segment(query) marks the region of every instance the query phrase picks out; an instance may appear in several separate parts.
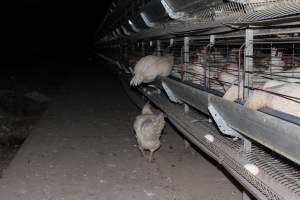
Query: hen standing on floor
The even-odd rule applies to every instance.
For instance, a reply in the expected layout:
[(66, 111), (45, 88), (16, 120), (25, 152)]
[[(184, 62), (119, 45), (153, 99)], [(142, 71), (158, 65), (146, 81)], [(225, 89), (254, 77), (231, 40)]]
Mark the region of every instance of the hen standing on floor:
[(163, 113), (157, 114), (153, 114), (149, 103), (146, 103), (142, 111), (141, 115), (137, 116), (134, 122), (134, 128), (136, 135), (138, 146), (138, 147), (141, 151), (144, 157), (146, 157), (144, 150), (149, 150), (150, 152), (149, 158), (148, 158), (150, 163), (152, 160), (153, 152), (155, 152), (160, 146), (160, 137), (163, 129), (165, 125), (165, 122)]

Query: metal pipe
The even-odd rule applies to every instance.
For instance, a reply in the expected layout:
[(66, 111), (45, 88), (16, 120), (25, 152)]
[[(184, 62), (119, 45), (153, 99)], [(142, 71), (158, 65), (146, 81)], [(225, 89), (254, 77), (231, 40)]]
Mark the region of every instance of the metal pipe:
[(293, 47), (292, 60), (292, 67), (293, 67), (297, 66), (295, 64), (295, 44), (293, 43), (292, 47), (293, 45), (292, 49)]
[(169, 46), (172, 47), (174, 44), (174, 38), (172, 38), (171, 37)]
[(145, 43), (146, 42), (142, 41), (142, 55), (145, 56)]
[(252, 87), (252, 81), (253, 63), (253, 30), (251, 29), (246, 29), (245, 41), (244, 58), (244, 71), (245, 69), (244, 82), (244, 91), (243, 96), (244, 100), (246, 100), (252, 91), (251, 91), (249, 87)]
[[(239, 56), (238, 71), (238, 98), (240, 98), (240, 91), (241, 93), (240, 88), (240, 82), (241, 80), (240, 79), (241, 75), (240, 74), (241, 60), (241, 51), (243, 47), (244, 49), (245, 43), (243, 43), (239, 49)], [(245, 74), (245, 69), (244, 72)]]
[[(210, 79), (210, 66), (205, 65), (204, 68), (204, 86), (209, 88), (210, 87), (209, 83)], [(211, 52), (212, 47), (215, 45), (215, 35), (210, 35), (210, 39), (209, 44), (210, 54)], [(209, 77), (207, 77), (207, 69), (209, 72)], [(214, 59), (213, 63), (215, 61)]]
[(189, 44), (190, 38), (188, 37), (184, 37), (184, 80), (187, 80), (187, 73), (189, 65), (189, 50), (190, 42)]
[(161, 56), (162, 52), (161, 54), (161, 41), (159, 40), (156, 41), (157, 45), (157, 55), (160, 56)]

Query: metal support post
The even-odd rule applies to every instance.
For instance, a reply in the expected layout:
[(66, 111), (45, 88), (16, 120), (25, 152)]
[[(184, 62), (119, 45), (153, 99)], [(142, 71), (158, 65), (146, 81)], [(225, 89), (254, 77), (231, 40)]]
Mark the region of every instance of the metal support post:
[(156, 41), (157, 45), (157, 56), (162, 56), (161, 47), (161, 41), (159, 40)]
[(188, 113), (190, 109), (189, 106), (190, 105), (184, 104), (184, 112), (187, 113)]
[(172, 38), (171, 37), (169, 46), (172, 47), (174, 44), (174, 39)]
[[(210, 77), (210, 67), (212, 66), (207, 65), (209, 66), (205, 65), (204, 68), (205, 71), (204, 76), (204, 86), (208, 88), (210, 87), (209, 83), (210, 79), (209, 81)], [(215, 44), (215, 35), (210, 35), (210, 40), (209, 47), (212, 48)], [(214, 60), (213, 62), (215, 62)], [(208, 78), (207, 76), (208, 74)], [(211, 51), (210, 52), (211, 54)]]
[(184, 37), (184, 80), (187, 80), (187, 75), (188, 75), (187, 73), (189, 65), (189, 37)]
[(252, 91), (248, 88), (253, 86), (252, 81), (253, 63), (253, 30), (251, 29), (246, 29), (245, 45), (244, 56), (244, 71), (245, 69), (244, 82), (244, 100), (246, 100)]
[(209, 43), (210, 48), (214, 46), (215, 44), (215, 35), (210, 35), (210, 45)]
[(142, 55), (145, 55), (145, 43), (146, 42), (142, 41)]

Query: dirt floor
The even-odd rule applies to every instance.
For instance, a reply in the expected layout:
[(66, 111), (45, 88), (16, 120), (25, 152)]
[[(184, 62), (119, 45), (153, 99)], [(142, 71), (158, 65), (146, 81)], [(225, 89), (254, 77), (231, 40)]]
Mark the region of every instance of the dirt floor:
[(9, 200), (39, 200), (43, 199), (52, 200), (118, 200), (150, 199), (187, 200), (203, 199), (208, 200), (241, 199), (241, 193), (233, 179), (221, 168), (215, 163), (199, 152), (193, 153), (184, 151), (183, 140), (171, 126), (167, 125), (162, 136), (162, 146), (154, 155), (154, 161), (150, 163), (142, 157), (141, 153), (136, 147), (136, 142), (132, 126), (133, 121), (140, 111), (130, 102), (116, 78), (106, 71), (97, 71), (94, 67), (84, 72), (79, 71), (73, 73), (72, 77), (59, 92), (48, 110), (34, 127), (31, 134), (25, 142), (5, 172), (0, 182), (0, 197)]
[(54, 72), (36, 65), (31, 67), (22, 69), (18, 68), (8, 68), (3, 70), (0, 77), (0, 178), (2, 175), (2, 171), (6, 169), (11, 160), (20, 147), (31, 132), (34, 126), (39, 120), (47, 108), (51, 103), (54, 96), (63, 82), (63, 71), (60, 71), (61, 75), (54, 75)]

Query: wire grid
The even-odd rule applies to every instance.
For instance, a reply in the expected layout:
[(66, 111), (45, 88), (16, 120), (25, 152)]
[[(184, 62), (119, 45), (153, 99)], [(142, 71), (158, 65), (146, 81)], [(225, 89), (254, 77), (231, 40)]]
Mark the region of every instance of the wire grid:
[[(190, 82), (196, 86), (198, 85), (227, 94), (237, 86), (238, 94), (237, 100), (241, 102), (245, 102), (246, 98), (244, 94), (246, 88), (252, 90), (260, 90), (300, 103), (300, 99), (291, 95), (284, 95), (272, 92), (264, 88), (264, 84), (271, 80), (275, 80), (288, 83), (295, 82), (300, 82), (300, 44), (296, 42), (284, 43), (277, 39), (284, 38), (289, 38), (291, 41), (295, 36), (292, 34), (286, 34), (284, 35), (278, 35), (277, 38), (265, 37), (258, 38), (254, 40), (253, 59), (253, 69), (250, 71), (245, 71), (244, 66), (244, 46), (243, 39), (224, 39), (216, 40), (214, 45), (210, 46), (208, 40), (190, 40), (189, 48), (189, 52), (184, 52), (184, 45), (183, 38), (176, 38), (172, 46), (170, 46), (170, 40), (160, 40), (160, 50), (158, 49), (156, 40), (151, 40), (129, 44), (124, 47), (123, 60), (127, 61), (128, 65), (133, 68), (136, 62), (142, 57), (146, 55), (164, 55), (172, 51), (174, 58), (174, 64), (171, 75), (182, 81)], [(247, 75), (251, 75), (251, 83), (247, 85), (243, 80)], [(188, 55), (188, 59), (185, 59), (185, 55)]]
[(221, 80), (219, 77), (223, 75), (226, 76), (226, 75), (231, 76), (235, 80), (239, 73), (242, 75), (242, 70), (238, 70), (238, 66), (242, 66), (243, 64), (241, 59), (239, 59), (243, 54), (243, 52), (239, 50), (240, 45), (236, 44), (230, 48), (228, 44), (222, 44), (211, 47), (208, 45), (209, 41), (194, 40), (190, 42), (190, 46), (188, 54), (188, 62), (184, 62), (183, 42), (181, 41), (176, 43), (174, 50), (176, 59), (172, 75), (181, 80), (190, 82), (196, 85), (204, 86), (210, 89), (214, 89), (225, 93), (227, 87), (228, 89), (232, 83), (225, 80)]
[(212, 24), (217, 21), (222, 21), (227, 22), (230, 18), (231, 22), (241, 23), (242, 22), (256, 21), (281, 17), (286, 15), (290, 15), (299, 14), (299, 0), (250, 0), (246, 1), (233, 1), (219, 5), (215, 7), (208, 8), (203, 10), (198, 10), (191, 19), (197, 19), (198, 22), (205, 23), (210, 23)]
[[(243, 72), (243, 61), (244, 57), (240, 50), (242, 46), (241, 41), (216, 41), (216, 45), (212, 48), (210, 48), (209, 55), (218, 56), (221, 54), (224, 59), (225, 65), (228, 63), (232, 63), (236, 64), (241, 61), (241, 73), (252, 73), (254, 80), (256, 76), (258, 77), (264, 77), (270, 74), (264, 69), (272, 68), (276, 69), (279, 66), (273, 65), (269, 62), (274, 56), (276, 62), (284, 62), (283, 72), (291, 69), (295, 69), (299, 67), (300, 47), (298, 43), (290, 43), (286, 44), (278, 42), (275, 40), (264, 38), (266, 40), (254, 40), (254, 53), (253, 57), (254, 61), (254, 70), (251, 72)], [(251, 163), (255, 164), (284, 188), (286, 188), (294, 194), (300, 197), (300, 175), (299, 166), (276, 154), (268, 150), (264, 147), (255, 143), (252, 146), (252, 152), (246, 154), (246, 159)], [(273, 191), (268, 189), (268, 187), (256, 179), (244, 170), (240, 164), (233, 160), (223, 160), (260, 191), (268, 197), (268, 199), (281, 199)], [(199, 123), (203, 126), (208, 127), (211, 133), (223, 143), (230, 147), (235, 151), (239, 152), (243, 143), (240, 141), (233, 142), (230, 138), (221, 136), (213, 125), (200, 120)], [(208, 47), (208, 41), (196, 41), (190, 41), (190, 51), (189, 55), (190, 61), (188, 64), (200, 64), (194, 60), (194, 55), (200, 52), (200, 55), (208, 56), (206, 54), (200, 51)], [(173, 71), (180, 72), (176, 66), (184, 64), (184, 60), (182, 58), (184, 54), (183, 49), (183, 40), (177, 39), (173, 46), (175, 58), (175, 60)], [(207, 67), (211, 66), (222, 72), (237, 72), (238, 69), (226, 66), (222, 66), (224, 63), (219, 64), (215, 67), (215, 60), (208, 59), (206, 65)], [(141, 43), (137, 44), (133, 44), (123, 47), (124, 49), (123, 53), (129, 52), (133, 55), (135, 53), (140, 52), (138, 56), (142, 58), (141, 51)], [(152, 49), (145, 42), (144, 47), (146, 53), (152, 53), (156, 51)], [(276, 70), (272, 70), (273, 73), (271, 78), (282, 77), (276, 73), (283, 73), (281, 72), (273, 72)], [(162, 50), (168, 46), (168, 40), (162, 42)], [(212, 151), (218, 153), (218, 149), (207, 144)], [(182, 70), (183, 74), (191, 70), (190, 66), (186, 69)], [(193, 83), (194, 79), (188, 79), (183, 81), (189, 81)], [(296, 72), (292, 78), (297, 78), (297, 73)], [(204, 80), (203, 82), (195, 83), (200, 85), (204, 84)], [(286, 35), (282, 37), (292, 37), (294, 36)], [(281, 57), (279, 56), (278, 52), (282, 53)], [(207, 87), (211, 87), (209, 84)]]
[(290, 0), (264, 1), (253, 0), (249, 2), (251, 3), (246, 4), (245, 8), (247, 12), (246, 13), (246, 14), (242, 16), (238, 19), (237, 18), (236, 23), (246, 23), (259, 21), (266, 20), (271, 20), (282, 17), (288, 16), (299, 15), (300, 13), (300, 1), (298, 0)]
[[(254, 142), (252, 143), (251, 152), (243, 152), (243, 141), (239, 140), (233, 141), (231, 137), (225, 137), (222, 135), (220, 135), (218, 130), (213, 124), (208, 122), (207, 118), (204, 116), (199, 118), (199, 115), (195, 114), (198, 112), (192, 109), (191, 115), (195, 115), (195, 118), (199, 119), (194, 125), (199, 127), (200, 129), (204, 129), (208, 130), (208, 134), (213, 135), (215, 139), (214, 143), (206, 142), (208, 141), (201, 137), (197, 138), (212, 152), (216, 155), (221, 157), (226, 156), (219, 162), (225, 163), (228, 165), (255, 187), (259, 191), (266, 196), (267, 199), (272, 200), (280, 200), (281, 198), (276, 192), (280, 193), (283, 191), (275, 191), (271, 189), (273, 186), (268, 186), (263, 182), (259, 180), (244, 169), (243, 163), (251, 163), (255, 165), (266, 174), (282, 187), (280, 190), (284, 188), (285, 191), (288, 191), (300, 197), (300, 170), (298, 166), (292, 162), (271, 151), (259, 144)], [(239, 152), (237, 158), (233, 159), (234, 156), (228, 154), (230, 151), (224, 147), (229, 147), (234, 152)], [(216, 146), (216, 143), (221, 144)]]
[[(267, 175), (271, 177), (279, 183), (282, 187), (286, 188), (300, 198), (300, 170), (298, 166), (290, 161), (282, 157), (271, 151), (259, 144), (253, 142), (252, 145), (251, 152), (241, 154), (247, 160), (243, 162), (251, 163), (255, 165), (260, 169), (264, 171)], [(225, 137), (219, 134), (217, 129), (212, 123), (208, 123), (207, 120), (199, 120), (197, 125), (207, 128), (212, 135), (219, 141), (236, 152), (241, 152), (243, 143), (242, 140), (233, 141), (231, 137)], [(268, 187), (266, 187), (262, 184), (255, 184), (254, 186), (264, 193), (270, 199), (279, 199), (277, 195), (273, 194), (273, 192), (268, 190)], [(240, 169), (241, 166), (233, 160), (228, 161), (231, 166), (235, 166), (237, 171), (243, 175), (247, 179), (253, 182), (257, 182), (251, 176)], [(214, 152), (219, 151), (212, 144), (211, 148)], [(207, 144), (210, 145), (210, 143)]]
[[(189, 59), (188, 63), (184, 62), (183, 42), (181, 41), (176, 43), (174, 56), (175, 55), (176, 60), (172, 75), (183, 81), (186, 81), (225, 93), (234, 85), (242, 85), (239, 88), (239, 99), (243, 100), (244, 89), (249, 88), (252, 90), (258, 89), (265, 83), (270, 80), (276, 80), (289, 83), (292, 82), (300, 82), (300, 45), (297, 43), (290, 43), (286, 44), (282, 43), (276, 43), (277, 40), (265, 42), (255, 42), (253, 60), (253, 71), (244, 71), (244, 50), (242, 40), (237, 40), (237, 42), (225, 40), (209, 48), (208, 41), (190, 41)], [(244, 85), (243, 80), (247, 74), (252, 74), (252, 85)], [(290, 37), (289, 35), (279, 37)]]
[(269, 82), (270, 80), (274, 80), (284, 82), (287, 84), (295, 82), (300, 82), (300, 44), (291, 43), (287, 44), (277, 43), (274, 41), (270, 41), (268, 42), (262, 42), (254, 44), (254, 49), (253, 62), (254, 60), (253, 70), (245, 73), (248, 73), (252, 75), (252, 85), (244, 85), (252, 90), (259, 90), (270, 93), (292, 101), (300, 103), (300, 99), (294, 96), (284, 95), (275, 92), (271, 92), (267, 89), (264, 88), (265, 83)]
[[(172, 50), (174, 57), (174, 63), (172, 75), (180, 80), (190, 82), (196, 85), (200, 85), (224, 93), (231, 88), (233, 84), (238, 85), (242, 84), (243, 87), (239, 88), (239, 99), (243, 99), (243, 91), (246, 86), (252, 90), (257, 89), (263, 84), (269, 80), (278, 80), (288, 82), (300, 82), (300, 44), (296, 43), (276, 43), (276, 40), (265, 41), (260, 40), (254, 44), (253, 67), (253, 71), (244, 71), (244, 55), (243, 40), (227, 40), (217, 41), (213, 47), (210, 47), (207, 40), (191, 40), (188, 55), (188, 60), (186, 63), (184, 57), (185, 54), (183, 40), (177, 39), (170, 48), (170, 40), (161, 40), (161, 49), (159, 53), (158, 50), (156, 40), (150, 41), (139, 42), (134, 48), (129, 46), (127, 48), (130, 52), (127, 59), (132, 67), (143, 55), (163, 55)], [(252, 75), (252, 85), (244, 85), (243, 79), (247, 73)], [(286, 35), (280, 37), (290, 37), (292, 36)]]

